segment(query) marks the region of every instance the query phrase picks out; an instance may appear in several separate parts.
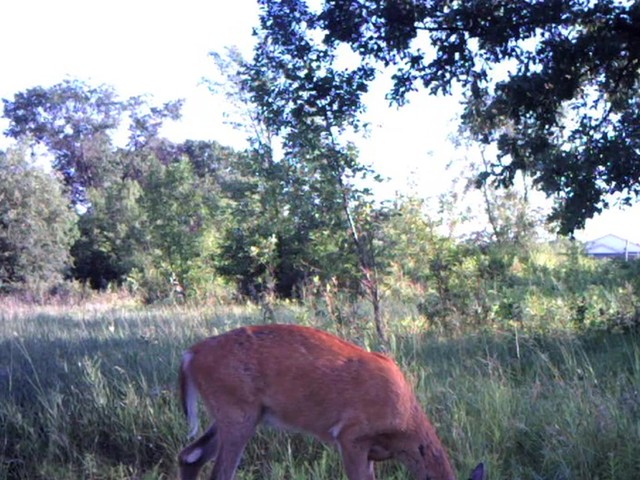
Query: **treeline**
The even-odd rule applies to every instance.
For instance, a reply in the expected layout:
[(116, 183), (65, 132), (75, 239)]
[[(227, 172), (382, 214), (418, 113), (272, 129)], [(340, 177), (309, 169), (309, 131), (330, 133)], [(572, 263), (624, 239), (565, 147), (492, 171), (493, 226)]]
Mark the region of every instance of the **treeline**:
[[(4, 102), (4, 115), (11, 123), (5, 134), (18, 140), (15, 146), (0, 154), (0, 291), (36, 296), (112, 288), (123, 289), (146, 301), (225, 301), (240, 297), (267, 304), (275, 298), (320, 299), (327, 313), (339, 322), (346, 320), (345, 304), (367, 298), (381, 323), (380, 301), (395, 300), (414, 309), (411, 313), (448, 329), (507, 321), (526, 322), (532, 315), (581, 323), (598, 322), (604, 317), (629, 323), (637, 320), (638, 266), (633, 262), (620, 267), (588, 260), (570, 241), (539, 242), (543, 219), (516, 191), (496, 192), (485, 187), (484, 200), (490, 227), (462, 238), (452, 235), (451, 223), (462, 221), (455, 196), (429, 200), (404, 197), (379, 205), (365, 186), (375, 173), (360, 164), (354, 149), (331, 152), (317, 145), (275, 158), (268, 144), (256, 142), (247, 151), (236, 151), (212, 141), (169, 142), (158, 135), (164, 120), (179, 117), (179, 102), (154, 107), (144, 98), (120, 99), (110, 87), (93, 87), (78, 81), (67, 81), (52, 87), (29, 89)], [(128, 139), (118, 146), (113, 139), (127, 131)], [(43, 154), (53, 165), (50, 172), (41, 165)], [(339, 164), (331, 159), (344, 154)]]
[[(314, 278), (320, 283), (337, 280), (339, 284), (352, 286), (360, 283), (356, 247), (367, 241), (365, 232), (354, 231), (362, 215), (374, 218), (382, 212), (366, 212), (372, 201), (368, 191), (344, 184), (342, 174), (368, 172), (355, 163), (349, 172), (336, 173), (320, 160), (276, 159), (264, 143), (246, 151), (234, 151), (215, 142), (192, 141), (176, 144), (159, 137), (164, 120), (179, 118), (180, 102), (173, 102), (160, 106), (150, 105), (146, 98), (121, 99), (107, 86), (94, 87), (79, 81), (66, 81), (49, 88), (35, 87), (4, 101), (4, 115), (11, 124), (4, 134), (17, 140), (17, 146), (0, 154), (2, 185), (2, 225), (0, 287), (4, 293), (55, 286), (63, 279), (73, 279), (96, 290), (121, 285), (150, 301), (171, 297), (200, 298), (232, 290), (254, 300), (267, 294), (286, 298), (302, 296), (302, 289)], [(43, 156), (51, 161), (53, 172), (46, 173), (41, 160)], [(119, 147), (113, 139), (128, 132), (126, 143)]]

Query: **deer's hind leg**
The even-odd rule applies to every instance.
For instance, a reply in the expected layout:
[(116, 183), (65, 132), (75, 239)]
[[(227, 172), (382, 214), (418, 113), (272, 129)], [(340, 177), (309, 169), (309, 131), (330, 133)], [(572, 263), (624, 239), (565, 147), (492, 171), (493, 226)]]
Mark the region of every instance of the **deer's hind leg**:
[(218, 454), (218, 429), (216, 424), (212, 423), (208, 429), (197, 440), (186, 447), (181, 451), (178, 457), (179, 462), (180, 480), (195, 480), (204, 464), (213, 459)]
[(260, 419), (260, 411), (257, 409), (248, 408), (244, 410), (236, 409), (232, 412), (219, 413), (218, 418), (218, 442), (214, 468), (210, 480), (233, 480), (237, 468), (246, 445), (254, 434)]

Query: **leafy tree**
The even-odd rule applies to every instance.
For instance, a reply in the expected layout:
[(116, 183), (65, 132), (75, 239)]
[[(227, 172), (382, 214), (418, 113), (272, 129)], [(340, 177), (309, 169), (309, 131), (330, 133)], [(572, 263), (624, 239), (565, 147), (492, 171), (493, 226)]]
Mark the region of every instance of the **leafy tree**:
[[(357, 153), (353, 147), (340, 141), (341, 134), (351, 127), (358, 127), (357, 117), (362, 108), (357, 102), (349, 104), (348, 99), (365, 89), (365, 81), (361, 78), (369, 69), (346, 74), (329, 66), (331, 53), (315, 43), (304, 27), (293, 22), (289, 38), (280, 43), (281, 38), (271, 37), (268, 24), (263, 24), (261, 44), (256, 50), (251, 64), (236, 58), (237, 70), (232, 77), (239, 87), (235, 97), (252, 107), (253, 117), (263, 127), (255, 130), (268, 133), (253, 140), (254, 147), (270, 180), (271, 192), (280, 198), (272, 212), (284, 228), (275, 235), (278, 243), (290, 253), (296, 251), (296, 258), (324, 273), (328, 264), (319, 265), (318, 258), (305, 258), (311, 240), (321, 231), (340, 240), (346, 232), (350, 242), (347, 251), (355, 261), (361, 282), (373, 305), (375, 322), (379, 336), (384, 342), (384, 333), (380, 303), (379, 285), (375, 257), (368, 249), (369, 243), (364, 240), (362, 225), (355, 221), (354, 208), (371, 193), (355, 186), (356, 179), (370, 177), (372, 172), (358, 161)], [(310, 17), (307, 9), (289, 4), (293, 9), (288, 12), (303, 24)], [(272, 140), (277, 138), (281, 144), (282, 158), (274, 158)], [(345, 244), (335, 243), (336, 252)], [(288, 51), (299, 46), (299, 51)]]
[[(271, 61), (267, 51), (261, 59), (262, 63), (260, 67), (247, 63), (236, 50), (229, 50), (226, 55), (212, 54), (223, 80), (208, 82), (213, 92), (225, 94), (235, 107), (236, 115), (230, 119), (233, 124), (248, 133), (252, 153), (244, 161), (246, 174), (252, 189), (253, 206), (245, 212), (238, 212), (238, 216), (249, 217), (242, 225), (254, 225), (253, 234), (242, 228), (232, 235), (236, 246), (252, 238), (251, 245), (260, 243), (259, 238), (275, 238), (273, 256), (263, 257), (272, 259), (272, 266), (262, 265), (258, 270), (272, 272), (275, 292), (288, 297), (305, 278), (332, 276), (331, 268), (345, 262), (325, 261), (313, 254), (330, 249), (338, 253), (343, 231), (348, 229), (344, 215), (344, 189), (336, 187), (336, 177), (343, 183), (348, 175), (366, 170), (355, 162), (357, 156), (345, 149), (340, 153), (345, 161), (343, 165), (337, 159), (331, 164), (326, 154), (332, 132), (326, 129), (327, 122), (317, 123), (312, 112), (306, 117), (299, 111), (296, 118), (288, 114), (293, 96), (304, 97), (305, 91), (288, 92), (288, 98), (279, 98), (279, 93), (285, 93), (291, 85)], [(309, 109), (315, 108), (315, 104), (309, 101)], [(237, 205), (242, 210), (249, 205)], [(354, 168), (346, 167), (347, 160)]]
[[(53, 156), (53, 166), (65, 181), (73, 203), (81, 214), (79, 224), (81, 236), (72, 248), (75, 264), (73, 275), (80, 280), (87, 281), (95, 288), (102, 288), (111, 283), (122, 283), (135, 270), (139, 272), (153, 266), (157, 251), (167, 254), (167, 241), (183, 241), (174, 248), (188, 248), (189, 242), (170, 234), (170, 227), (160, 233), (157, 224), (169, 225), (181, 219), (168, 218), (174, 213), (170, 208), (163, 212), (161, 203), (156, 204), (150, 189), (164, 186), (154, 184), (159, 170), (170, 168), (190, 145), (176, 145), (158, 136), (164, 120), (180, 118), (181, 101), (168, 102), (160, 106), (153, 105), (143, 96), (121, 99), (111, 87), (103, 85), (95, 87), (81, 81), (71, 80), (48, 87), (35, 87), (16, 94), (12, 100), (4, 99), (4, 115), (9, 121), (8, 136), (46, 147)], [(127, 126), (129, 133), (128, 143), (122, 147), (114, 144), (114, 135)], [(185, 209), (193, 205), (201, 191), (194, 195), (188, 194)], [(199, 150), (191, 158), (192, 162), (204, 165), (210, 160), (198, 157)], [(182, 187), (174, 183), (172, 193), (162, 190), (160, 194), (178, 193)], [(173, 268), (178, 268), (183, 275), (185, 270), (174, 266), (167, 268), (173, 275)], [(168, 255), (171, 264), (175, 256)], [(163, 213), (166, 219), (158, 219)]]
[(94, 289), (102, 289), (111, 284), (121, 284), (134, 268), (142, 268), (150, 246), (147, 215), (141, 203), (142, 189), (137, 181), (129, 179), (112, 182), (103, 189), (89, 189), (88, 196), (90, 207), (79, 218), (80, 239), (72, 246), (72, 254), (74, 258), (74, 276), (80, 280), (87, 281)]
[(150, 105), (144, 97), (135, 97), (125, 100), (119, 98), (113, 88), (103, 85), (95, 87), (79, 80), (67, 80), (47, 88), (39, 86), (15, 94), (12, 100), (4, 99), (4, 117), (9, 120), (9, 126), (5, 133), (9, 137), (17, 139), (28, 139), (46, 147), (53, 156), (53, 166), (62, 176), (69, 189), (73, 204), (87, 206), (87, 193), (89, 188), (101, 188), (115, 178), (131, 175), (141, 167), (128, 163), (139, 158), (134, 155), (120, 155), (113, 143), (113, 134), (128, 120), (130, 131), (128, 149), (132, 152), (138, 152), (144, 149), (159, 146), (158, 132), (164, 120), (180, 118), (181, 101), (169, 102), (160, 107)]
[(187, 140), (183, 143), (176, 146), (177, 155), (176, 158), (183, 156), (187, 158), (192, 165), (195, 174), (201, 177), (209, 176), (224, 189), (232, 191), (235, 187), (234, 183), (238, 178), (242, 177), (243, 169), (239, 153), (233, 149), (222, 145), (215, 141)]
[(114, 91), (108, 87), (92, 87), (80, 82), (65, 81), (50, 88), (36, 87), (17, 93), (12, 101), (3, 98), (4, 108), (4, 116), (11, 122), (5, 134), (13, 139), (30, 138), (46, 147), (54, 156), (53, 167), (61, 173), (71, 193), (74, 203), (82, 203), (86, 198), (86, 189), (102, 185), (111, 172), (113, 162), (109, 161), (112, 151), (111, 139), (109, 135), (120, 123), (123, 112), (123, 105), (118, 100)]
[(66, 274), (71, 262), (69, 250), (77, 236), (76, 224), (77, 216), (70, 206), (60, 182), (57, 177), (42, 170), (31, 162), (25, 148), (21, 147), (0, 153), (0, 289), (5, 291), (23, 287), (29, 288), (39, 284), (52, 285)]
[(417, 306), (420, 312), (424, 314), (431, 320), (437, 321), (447, 327), (458, 308), (458, 300), (464, 296), (456, 286), (463, 275), (460, 271), (467, 255), (464, 246), (446, 233), (442, 217), (433, 216), (428, 213), (437, 209), (432, 201), (410, 197), (404, 198), (400, 197), (389, 211), (388, 218), (382, 226), (386, 252), (391, 266), (386, 282), (394, 295), (400, 295), (405, 302), (407, 293), (397, 290), (409, 286), (408, 290), (418, 290)]
[[(498, 316), (511, 319), (518, 317), (520, 305), (513, 296), (522, 296), (526, 290), (528, 279), (523, 281), (521, 274), (535, 262), (535, 252), (540, 244), (525, 245), (523, 239), (507, 236), (500, 232), (489, 237), (473, 237), (471, 242), (454, 237), (447, 225), (447, 217), (441, 210), (448, 210), (450, 198), (445, 197), (429, 199), (402, 197), (397, 199), (383, 224), (381, 237), (385, 245), (386, 260), (391, 266), (385, 276), (385, 284), (391, 296), (404, 304), (414, 304), (419, 312), (431, 323), (451, 331), (470, 326), (488, 325), (497, 320)], [(508, 210), (505, 223), (512, 222), (511, 210), (519, 211), (519, 200), (510, 206), (504, 198), (492, 198), (491, 208)], [(502, 226), (502, 218), (496, 224)]]
[(219, 194), (215, 184), (207, 178), (197, 178), (190, 162), (185, 158), (165, 166), (156, 160), (150, 173), (143, 186), (142, 207), (147, 216), (149, 233), (150, 261), (151, 265), (171, 282), (177, 291), (185, 294), (194, 294), (199, 286), (213, 279), (215, 274), (213, 256), (217, 251), (218, 221), (223, 216), (218, 211)]
[[(225, 177), (230, 183), (233, 174), (220, 173), (216, 176), (209, 172), (218, 172), (234, 153), (229, 149), (229, 157), (222, 160), (212, 154), (221, 146), (203, 141), (199, 149), (190, 152), (192, 156), (175, 157), (166, 164), (153, 154), (142, 151), (133, 152), (137, 163), (143, 167), (134, 178), (114, 179), (102, 188), (88, 190), (89, 206), (79, 219), (81, 237), (72, 248), (75, 261), (74, 275), (80, 280), (89, 282), (93, 288), (104, 288), (109, 284), (126, 285), (150, 302), (173, 296), (190, 297), (218, 293), (214, 290), (220, 286), (216, 269), (220, 239), (228, 227), (228, 204), (234, 204), (233, 196), (239, 194), (220, 178)], [(172, 145), (164, 151), (183, 152), (185, 145)], [(197, 175), (195, 165), (203, 166), (202, 175)], [(123, 156), (130, 152), (120, 151)]]
[[(640, 3), (627, 1), (539, 0), (497, 1), (326, 0), (314, 11), (302, 0), (260, 0), (262, 11), (254, 62), (257, 70), (282, 72), (282, 78), (265, 78), (261, 85), (277, 92), (280, 100), (267, 107), (268, 116), (292, 121), (313, 111), (333, 125), (354, 121), (352, 115), (362, 109), (361, 98), (379, 65), (394, 68), (394, 85), (388, 97), (399, 104), (407, 102), (407, 94), (421, 86), (433, 93), (450, 93), (454, 85), (461, 86), (467, 103), (463, 120), (471, 134), (484, 143), (497, 143), (498, 152), (490, 171), (478, 179), (480, 183), (492, 178), (501, 186), (511, 186), (518, 170), (533, 177), (535, 185), (558, 200), (552, 217), (560, 221), (561, 232), (570, 232), (584, 225), (585, 220), (608, 206), (609, 194), (618, 194), (623, 203), (631, 203), (640, 193), (639, 79), (640, 75)], [(359, 58), (352, 68), (337, 70), (336, 51), (346, 43)], [(297, 106), (283, 111), (284, 101)]]
[[(94, 288), (102, 288), (111, 283), (123, 284), (127, 282), (149, 300), (157, 300), (178, 292), (183, 296), (193, 296), (203, 292), (216, 278), (215, 262), (220, 240), (227, 225), (221, 189), (212, 175), (197, 176), (190, 159), (185, 156), (166, 165), (149, 153), (144, 160), (146, 174), (138, 180), (126, 179), (112, 181), (105, 188), (89, 190), (90, 206), (80, 219), (81, 239), (74, 245), (73, 252), (76, 262), (75, 275), (80, 279), (89, 281)], [(176, 152), (183, 146), (175, 145)]]
[[(520, 183), (498, 190), (492, 189), (485, 183), (479, 186), (483, 201), (483, 210), (489, 229), (477, 232), (473, 236), (475, 241), (485, 245), (493, 243), (503, 246), (511, 246), (521, 254), (525, 254), (533, 244), (539, 241), (543, 233), (549, 225), (545, 223), (546, 210), (532, 202), (530, 198), (531, 192), (528, 178), (524, 177)], [(491, 166), (487, 160), (484, 152), (481, 152), (483, 166), (469, 165), (467, 171), (464, 175), (467, 180), (467, 192), (471, 191), (476, 180), (479, 175), (484, 175)]]
[(181, 116), (182, 100), (167, 102), (161, 106), (154, 106), (149, 103), (149, 99), (142, 96), (136, 96), (128, 99), (123, 105), (129, 115), (129, 138), (128, 147), (132, 150), (138, 151), (143, 150), (154, 142), (160, 142), (159, 133), (161, 128), (166, 120), (179, 120)]

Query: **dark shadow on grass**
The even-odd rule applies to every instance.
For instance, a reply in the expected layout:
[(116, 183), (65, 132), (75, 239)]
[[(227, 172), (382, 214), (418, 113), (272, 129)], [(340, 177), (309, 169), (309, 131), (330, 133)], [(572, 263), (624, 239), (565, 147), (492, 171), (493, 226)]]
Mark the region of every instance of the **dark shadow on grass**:
[[(39, 478), (38, 467), (44, 462), (59, 464), (70, 472), (77, 472), (86, 458), (92, 458), (100, 465), (126, 465), (135, 469), (148, 470), (163, 462), (173, 462), (173, 454), (166, 451), (169, 441), (156, 431), (155, 420), (138, 408), (150, 408), (161, 417), (171, 413), (176, 419), (177, 405), (175, 391), (177, 364), (181, 351), (180, 343), (172, 338), (159, 339), (136, 337), (117, 339), (102, 339), (90, 337), (70, 340), (29, 337), (0, 340), (0, 418), (6, 429), (0, 449), (0, 470), (8, 471), (11, 478)], [(147, 401), (149, 407), (137, 407), (130, 393)], [(176, 428), (176, 435), (181, 436), (185, 433)]]

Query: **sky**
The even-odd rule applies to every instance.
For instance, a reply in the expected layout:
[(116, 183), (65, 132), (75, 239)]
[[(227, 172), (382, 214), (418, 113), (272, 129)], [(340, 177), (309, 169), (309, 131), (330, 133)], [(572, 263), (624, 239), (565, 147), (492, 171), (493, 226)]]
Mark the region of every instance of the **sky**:
[[(213, 95), (201, 80), (215, 76), (216, 68), (209, 56), (210, 51), (223, 52), (226, 47), (236, 46), (249, 58), (253, 42), (251, 32), (258, 20), (258, 7), (255, 0), (175, 0), (7, 0), (0, 3), (0, 17), (3, 21), (0, 32), (0, 98), (12, 98), (15, 93), (36, 86), (50, 86), (66, 79), (75, 79), (113, 86), (122, 97), (149, 93), (157, 103), (181, 98), (185, 99), (182, 121), (168, 125), (163, 133), (172, 140), (198, 139), (212, 140), (237, 148), (246, 147), (245, 134), (225, 124), (225, 114), (231, 110), (222, 97)], [(384, 97), (389, 84), (382, 80), (374, 84), (367, 98), (368, 109), (364, 118), (371, 126), (366, 137), (357, 139), (361, 159), (389, 181), (375, 190), (380, 197), (390, 198), (395, 192), (416, 194), (426, 197), (445, 193), (459, 170), (447, 170), (447, 164), (461, 165), (462, 158), (475, 153), (457, 150), (450, 141), (457, 128), (458, 101), (454, 98), (431, 97), (425, 91), (414, 94), (409, 105), (399, 109), (388, 105)], [(609, 233), (640, 243), (640, 203), (625, 211), (613, 208), (587, 223), (586, 230), (575, 233), (579, 240), (590, 240)], [(0, 148), (6, 148), (9, 140), (0, 136)], [(0, 130), (4, 130), (8, 123), (0, 118)]]

